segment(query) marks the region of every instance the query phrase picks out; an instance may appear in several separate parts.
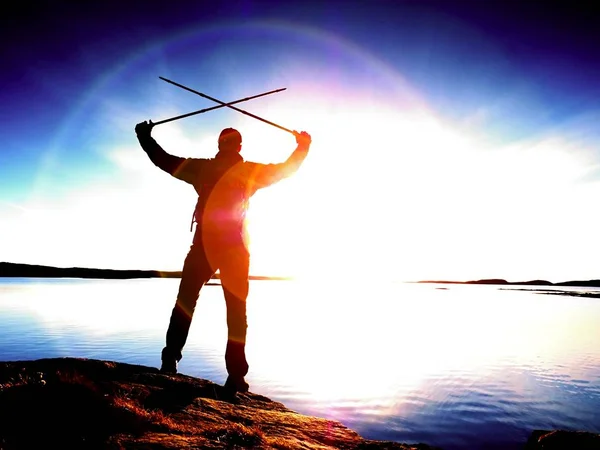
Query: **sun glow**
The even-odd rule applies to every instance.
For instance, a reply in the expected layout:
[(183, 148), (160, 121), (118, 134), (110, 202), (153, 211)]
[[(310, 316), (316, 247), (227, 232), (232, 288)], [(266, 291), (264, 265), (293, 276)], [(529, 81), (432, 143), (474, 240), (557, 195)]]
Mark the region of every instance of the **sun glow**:
[[(444, 122), (424, 109), (401, 110), (383, 105), (378, 108), (358, 104), (345, 110), (317, 109), (320, 113), (297, 117), (293, 122), (303, 123), (314, 139), (311, 152), (298, 174), (256, 195), (250, 212), (254, 267), (257, 272), (309, 277), (325, 273), (333, 277), (350, 278), (376, 272), (381, 276), (404, 280), (429, 279), (470, 279), (500, 276), (519, 279), (525, 268), (515, 263), (515, 252), (518, 247), (545, 253), (548, 240), (559, 232), (567, 216), (556, 217), (549, 223), (539, 212), (556, 204), (586, 204), (583, 196), (574, 197), (578, 182), (590, 170), (580, 152), (569, 152), (569, 146), (559, 139), (549, 138), (493, 146), (483, 137)], [(274, 145), (266, 147), (265, 154), (276, 160), (282, 160), (281, 149), (293, 146), (277, 140)], [(254, 131), (253, 142), (269, 142), (268, 135)], [(541, 267), (537, 268), (551, 274), (552, 266)], [(485, 268), (476, 261), (486, 260)]]
[[(411, 114), (383, 107), (366, 109), (358, 106), (349, 111), (325, 112), (295, 119), (304, 124), (314, 139), (309, 156), (296, 175), (257, 194), (252, 202), (249, 214), (254, 268), (266, 267), (270, 264), (272, 270), (298, 277), (312, 276), (322, 273), (335, 277), (363, 276), (376, 268), (380, 274), (410, 277), (407, 264), (404, 275), (396, 270), (406, 260), (414, 261), (419, 250), (414, 239), (419, 227), (406, 218), (418, 212), (424, 214), (422, 203), (434, 200), (439, 193), (439, 184), (450, 184), (447, 168), (452, 161), (467, 158), (472, 151), (469, 141), (439, 124), (433, 117), (417, 112)], [(277, 142), (265, 150), (266, 155), (278, 152), (281, 161), (281, 143)], [(458, 183), (453, 178), (454, 193), (469, 188), (460, 184), (461, 176)], [(252, 141), (268, 142), (268, 135), (255, 134)]]

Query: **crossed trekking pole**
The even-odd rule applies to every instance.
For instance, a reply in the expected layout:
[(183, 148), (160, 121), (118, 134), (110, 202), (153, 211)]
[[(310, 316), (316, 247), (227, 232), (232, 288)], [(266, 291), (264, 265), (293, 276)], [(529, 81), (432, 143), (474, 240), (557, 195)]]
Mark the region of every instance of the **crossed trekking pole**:
[(152, 123), (154, 126), (170, 122), (176, 120), (195, 115), (200, 114), (220, 108), (227, 107), (248, 116), (290, 133), (296, 136), (297, 133), (287, 128), (234, 106), (232, 105), (247, 101), (282, 91), (287, 88), (281, 88), (241, 99), (226, 103), (215, 98), (163, 77), (158, 77), (162, 80), (214, 102), (220, 105), (208, 108), (207, 108), (173, 117), (167, 119)]

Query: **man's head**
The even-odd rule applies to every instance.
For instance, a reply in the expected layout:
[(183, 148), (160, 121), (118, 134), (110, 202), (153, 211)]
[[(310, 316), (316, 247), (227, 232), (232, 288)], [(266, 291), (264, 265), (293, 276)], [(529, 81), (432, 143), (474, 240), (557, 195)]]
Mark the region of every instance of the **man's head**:
[(219, 136), (218, 145), (219, 151), (226, 152), (234, 152), (238, 153), (241, 151), (242, 137), (240, 133), (236, 130), (232, 128), (224, 128)]

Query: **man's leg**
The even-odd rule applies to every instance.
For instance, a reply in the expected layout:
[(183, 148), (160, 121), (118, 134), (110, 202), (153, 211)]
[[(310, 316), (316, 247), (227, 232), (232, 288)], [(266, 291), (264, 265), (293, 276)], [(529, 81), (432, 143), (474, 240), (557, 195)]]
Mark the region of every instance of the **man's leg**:
[(240, 246), (228, 250), (220, 263), (220, 271), (227, 311), (228, 340), (225, 354), (226, 366), (229, 375), (226, 385), (237, 391), (248, 391), (248, 386), (243, 377), (248, 373), (248, 365), (245, 353), (246, 334), (247, 328), (246, 303), (249, 287), (248, 277), (249, 273), (249, 252), (242, 243)]
[(171, 315), (169, 326), (166, 335), (166, 345), (162, 352), (162, 363), (161, 370), (165, 372), (176, 373), (177, 369), (177, 363), (182, 357), (182, 351), (187, 339), (192, 319), (200, 290), (205, 283), (209, 281), (214, 272), (207, 260), (202, 245), (194, 244), (189, 251), (184, 263), (177, 299)]

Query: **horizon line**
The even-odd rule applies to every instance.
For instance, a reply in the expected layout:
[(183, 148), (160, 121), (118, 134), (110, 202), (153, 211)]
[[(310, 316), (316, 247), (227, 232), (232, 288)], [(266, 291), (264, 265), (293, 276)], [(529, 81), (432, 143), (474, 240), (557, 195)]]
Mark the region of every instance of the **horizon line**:
[[(77, 278), (108, 278), (98, 276), (102, 274), (124, 275), (116, 278), (179, 278), (182, 270), (130, 269), (107, 269), (83, 267), (63, 267), (24, 263), (0, 262), (0, 277), (40, 277), (51, 278), (70, 277), (63, 274), (71, 272)], [(450, 280), (398, 280), (391, 278), (391, 280), (404, 283), (437, 284), (477, 284), (500, 285), (518, 285), (563, 286), (600, 287), (600, 279), (576, 280), (569, 280), (556, 283), (541, 279), (536, 279), (524, 281), (508, 281), (502, 278), (488, 278), (464, 281)], [(249, 274), (249, 280), (295, 280), (303, 278), (303, 276), (283, 275), (259, 275)], [(84, 277), (76, 272), (85, 272), (89, 275), (96, 273), (96, 277)], [(220, 279), (220, 274), (216, 273), (210, 279)], [(7, 274), (2, 269), (11, 267)], [(49, 273), (54, 270), (54, 274)], [(337, 276), (331, 278), (341, 278)]]

